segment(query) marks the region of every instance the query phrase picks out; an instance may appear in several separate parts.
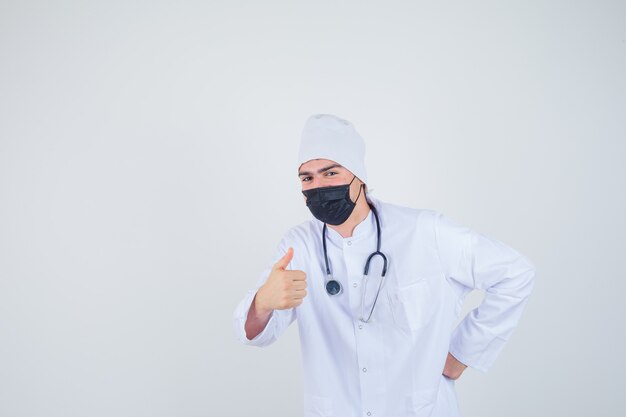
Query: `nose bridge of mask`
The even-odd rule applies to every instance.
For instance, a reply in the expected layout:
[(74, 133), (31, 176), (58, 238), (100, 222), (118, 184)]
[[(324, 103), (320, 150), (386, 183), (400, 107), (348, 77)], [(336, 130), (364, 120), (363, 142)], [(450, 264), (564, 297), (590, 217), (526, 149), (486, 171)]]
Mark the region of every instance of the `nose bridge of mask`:
[(317, 192), (309, 194), (310, 198), (307, 196), (307, 203), (320, 202), (320, 203), (343, 199), (347, 196), (348, 192), (348, 188), (344, 185), (339, 185), (341, 186), (325, 187)]

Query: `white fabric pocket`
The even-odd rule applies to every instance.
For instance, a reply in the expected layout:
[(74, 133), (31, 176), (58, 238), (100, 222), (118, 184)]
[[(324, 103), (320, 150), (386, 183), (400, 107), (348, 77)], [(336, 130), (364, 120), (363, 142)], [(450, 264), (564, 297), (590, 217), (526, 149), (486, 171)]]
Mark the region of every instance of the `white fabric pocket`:
[(388, 293), (390, 307), (395, 325), (407, 332), (414, 332), (422, 328), (428, 324), (435, 310), (434, 301), (431, 296), (431, 291), (427, 279), (424, 278), (407, 285), (390, 289)]

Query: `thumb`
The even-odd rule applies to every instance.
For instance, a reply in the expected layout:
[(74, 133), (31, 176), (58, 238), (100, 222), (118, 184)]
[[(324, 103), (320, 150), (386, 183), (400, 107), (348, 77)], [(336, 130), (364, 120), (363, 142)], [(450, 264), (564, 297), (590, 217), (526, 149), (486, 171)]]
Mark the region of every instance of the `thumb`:
[(285, 255), (274, 265), (274, 269), (279, 269), (284, 270), (288, 265), (291, 261), (293, 257), (294, 251), (292, 247), (290, 247)]

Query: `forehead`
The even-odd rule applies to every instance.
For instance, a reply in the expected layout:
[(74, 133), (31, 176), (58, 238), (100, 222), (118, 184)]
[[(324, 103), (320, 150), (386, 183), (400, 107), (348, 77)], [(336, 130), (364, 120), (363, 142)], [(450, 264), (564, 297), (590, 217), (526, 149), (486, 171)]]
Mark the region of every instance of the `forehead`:
[(326, 167), (332, 165), (337, 164), (336, 162), (331, 160), (325, 159), (316, 159), (305, 162), (299, 168), (300, 171), (317, 171), (318, 169)]

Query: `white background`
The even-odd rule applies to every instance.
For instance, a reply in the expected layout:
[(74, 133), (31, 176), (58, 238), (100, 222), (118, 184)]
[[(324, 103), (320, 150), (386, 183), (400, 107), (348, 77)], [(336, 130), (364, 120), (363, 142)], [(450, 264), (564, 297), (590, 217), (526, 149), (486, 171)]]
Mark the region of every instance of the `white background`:
[[(298, 139), (305, 120), (311, 113), (332, 113), (352, 121), (366, 141), (370, 188), (379, 199), (397, 204), (439, 210), (449, 217), (508, 244), (529, 257), (538, 268), (535, 290), (515, 333), (487, 375), (468, 368), (456, 385), (463, 416), (623, 416), (626, 411), (624, 396), (624, 256), (626, 228), (626, 4), (622, 1), (309, 1), (39, 1), (0, 1), (0, 416), (297, 416), (302, 414), (302, 376), (296, 322), (275, 345), (262, 349), (238, 345), (232, 334), (232, 311), (244, 292), (254, 284), (285, 230), (309, 218), (296, 177)], [(476, 305), (481, 294), (473, 292), (464, 311)]]

